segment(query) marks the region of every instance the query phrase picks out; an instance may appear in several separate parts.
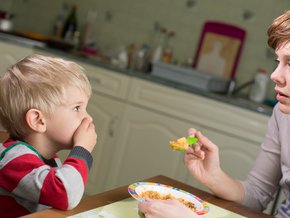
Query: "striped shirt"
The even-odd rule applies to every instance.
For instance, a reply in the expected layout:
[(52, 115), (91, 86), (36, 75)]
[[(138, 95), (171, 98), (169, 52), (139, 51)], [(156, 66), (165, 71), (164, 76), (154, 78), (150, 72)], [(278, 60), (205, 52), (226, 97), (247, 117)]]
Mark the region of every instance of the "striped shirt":
[(0, 211), (1, 217), (16, 217), (34, 212), (51, 207), (63, 210), (73, 209), (79, 203), (83, 195), (86, 182), (88, 176), (88, 172), (93, 160), (91, 155), (87, 150), (82, 147), (78, 146), (73, 147), (67, 158), (62, 164), (59, 158), (55, 155), (52, 159), (48, 160), (44, 159), (34, 148), (25, 142), (9, 139), (4, 143), (0, 145)]

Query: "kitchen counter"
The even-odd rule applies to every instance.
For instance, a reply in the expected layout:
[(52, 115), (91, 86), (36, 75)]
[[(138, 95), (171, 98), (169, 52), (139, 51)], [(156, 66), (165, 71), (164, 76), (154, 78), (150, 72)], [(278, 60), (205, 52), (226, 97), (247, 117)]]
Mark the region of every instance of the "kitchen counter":
[(131, 76), (140, 78), (171, 87), (187, 92), (192, 93), (221, 102), (229, 104), (249, 110), (262, 114), (270, 116), (272, 113), (272, 107), (264, 104), (259, 104), (251, 101), (245, 98), (237, 97), (230, 97), (226, 95), (208, 92), (203, 91), (184, 84), (179, 83), (152, 75), (125, 69), (119, 69), (109, 64), (105, 64), (98, 60), (94, 57), (91, 58), (76, 52), (67, 52), (56, 49), (51, 48), (47, 46), (44, 42), (27, 38), (21, 37), (16, 34), (0, 32), (0, 40), (9, 43), (15, 43), (23, 46), (30, 47), (46, 51), (61, 56), (65, 58), (73, 59), (108, 69), (114, 72), (124, 74)]

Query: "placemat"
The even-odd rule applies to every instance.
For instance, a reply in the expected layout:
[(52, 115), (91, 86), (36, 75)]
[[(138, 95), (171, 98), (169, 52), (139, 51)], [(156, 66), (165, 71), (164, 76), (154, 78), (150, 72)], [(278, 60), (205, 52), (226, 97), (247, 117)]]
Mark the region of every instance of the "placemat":
[[(142, 214), (138, 213), (138, 201), (130, 197), (126, 199), (110, 204), (97, 208), (90, 210), (77, 214), (68, 217), (71, 218), (143, 218)], [(206, 218), (243, 218), (244, 216), (239, 215), (230, 211), (209, 203), (208, 202), (209, 208), (209, 212), (206, 214), (199, 217)]]

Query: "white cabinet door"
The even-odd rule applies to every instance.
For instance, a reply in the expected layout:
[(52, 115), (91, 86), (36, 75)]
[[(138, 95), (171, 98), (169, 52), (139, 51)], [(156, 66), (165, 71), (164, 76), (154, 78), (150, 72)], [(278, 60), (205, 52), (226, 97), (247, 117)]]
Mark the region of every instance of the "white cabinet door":
[(121, 73), (114, 72), (110, 70), (96, 66), (79, 62), (78, 63), (85, 68), (85, 71), (92, 86), (92, 89), (97, 93), (108, 95), (115, 98), (122, 99), (126, 99), (128, 94), (130, 78), (129, 76), (120, 74)]
[(186, 92), (166, 86), (158, 84), (135, 78), (133, 78), (131, 93), (129, 91), (129, 101), (148, 109), (159, 111), (164, 114), (176, 117), (180, 119), (194, 122), (202, 126), (202, 130), (207, 128), (215, 131), (222, 132), (231, 136), (239, 138), (243, 140), (255, 142), (258, 144), (262, 142), (266, 129), (269, 116), (260, 114), (235, 106), (197, 95), (192, 93)]
[(33, 49), (31, 48), (20, 46), (6, 42), (0, 42), (0, 75), (5, 72), (5, 70), (13, 64), (27, 56), (33, 53)]
[[(188, 123), (188, 127), (193, 127), (204, 132), (202, 133), (219, 146), (221, 163), (222, 168), (233, 177), (239, 179), (244, 179), (253, 165), (263, 139), (269, 117), (245, 110), (196, 95), (146, 81), (138, 79), (134, 79), (132, 83), (132, 90), (129, 94), (129, 102), (142, 108), (161, 114), (165, 117), (174, 118), (169, 124), (174, 132), (178, 127), (174, 124), (179, 122)], [(199, 188), (204, 188), (188, 175), (188, 178), (176, 178), (191, 185), (198, 185)], [(181, 137), (188, 133), (186, 128), (176, 136)]]
[(90, 171), (86, 189), (85, 194), (90, 195), (105, 191), (107, 182), (108, 170), (114, 160), (112, 157), (112, 152), (114, 152), (115, 148), (119, 144), (115, 144), (114, 141), (116, 135), (120, 128), (120, 119), (125, 108), (125, 104), (119, 101), (110, 99), (110, 98), (99, 95), (94, 94), (88, 106), (88, 110), (89, 114), (93, 117), (96, 130), (98, 136), (97, 139), (97, 143), (92, 153), (94, 159), (92, 167)]
[(189, 177), (183, 163), (183, 152), (175, 151), (172, 150), (169, 145), (169, 140), (175, 139), (185, 134), (190, 126), (194, 125), (193, 123), (185, 122), (179, 120), (165, 115), (133, 106), (128, 106), (122, 120), (122, 127), (119, 132), (115, 144), (115, 148), (112, 152), (112, 157), (113, 161), (109, 173), (107, 188), (113, 188), (119, 186), (128, 184), (138, 180), (158, 175), (164, 175), (183, 181)]

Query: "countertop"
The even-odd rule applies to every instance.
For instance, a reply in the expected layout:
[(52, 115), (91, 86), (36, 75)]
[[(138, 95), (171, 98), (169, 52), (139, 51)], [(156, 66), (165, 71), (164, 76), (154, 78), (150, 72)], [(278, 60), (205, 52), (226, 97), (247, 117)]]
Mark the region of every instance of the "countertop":
[(158, 77), (149, 73), (148, 74), (129, 70), (127, 69), (119, 69), (109, 64), (102, 63), (95, 58), (94, 57), (90, 58), (86, 56), (76, 52), (72, 52), (64, 51), (48, 47), (44, 42), (23, 37), (19, 36), (19, 34), (8, 33), (0, 32), (0, 40), (3, 42), (18, 44), (27, 47), (35, 48), (62, 56), (66, 58), (73, 59), (97, 66), (105, 68), (117, 73), (125, 74), (131, 76), (136, 77), (150, 81), (156, 83), (168, 86), (176, 89), (195, 94), (218, 101), (242, 108), (261, 114), (271, 116), (273, 107), (263, 104), (256, 103), (242, 97), (232, 96), (228, 96), (224, 94), (221, 94), (203, 91), (190, 86), (166, 79)]

